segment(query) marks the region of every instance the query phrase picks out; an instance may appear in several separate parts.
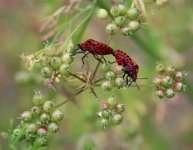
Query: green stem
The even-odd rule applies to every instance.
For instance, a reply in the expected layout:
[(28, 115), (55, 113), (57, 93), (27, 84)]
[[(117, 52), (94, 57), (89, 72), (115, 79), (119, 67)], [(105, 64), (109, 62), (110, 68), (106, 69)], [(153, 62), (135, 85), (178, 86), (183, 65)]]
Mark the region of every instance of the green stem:
[(86, 81), (75, 74), (74, 74), (70, 72), (69, 73), (70, 75), (74, 77), (83, 82), (87, 82)]

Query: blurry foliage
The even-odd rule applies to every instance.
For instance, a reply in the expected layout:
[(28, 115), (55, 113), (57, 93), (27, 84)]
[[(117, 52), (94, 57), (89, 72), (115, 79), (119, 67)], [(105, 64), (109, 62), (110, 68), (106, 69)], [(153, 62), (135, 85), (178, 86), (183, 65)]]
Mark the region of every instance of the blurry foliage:
[[(192, 68), (193, 62), (191, 58), (193, 53), (193, 47), (192, 43), (193, 37), (193, 20), (192, 15), (193, 11), (192, 7), (193, 3), (191, 0), (181, 1), (183, 0), (170, 0), (168, 4), (161, 6), (146, 4), (146, 10), (148, 26), (141, 31), (130, 38), (117, 35), (113, 38), (110, 45), (113, 47), (123, 49), (139, 62), (140, 68), (139, 76), (147, 75), (149, 81), (139, 81), (147, 86), (142, 87), (140, 92), (134, 87), (121, 91), (116, 92), (120, 102), (126, 104), (125, 122), (122, 125), (115, 128), (105, 130), (99, 128), (100, 124), (96, 115), (98, 104), (93, 96), (88, 92), (83, 93), (76, 98), (76, 103), (69, 103), (61, 107), (65, 115), (64, 119), (61, 124), (60, 134), (55, 136), (54, 142), (51, 142), (49, 149), (82, 149), (123, 149), (172, 150), (186, 150), (193, 149), (192, 110), (192, 105), (193, 91), (191, 83), (193, 83), (192, 76), (193, 72)], [(48, 33), (46, 29), (40, 33), (38, 32), (43, 23), (38, 21), (43, 20), (45, 16), (50, 16), (60, 7), (68, 3), (68, 1), (56, 0), (24, 1), (0, 0), (0, 57), (0, 117), (1, 121), (0, 128), (0, 132), (6, 131), (10, 123), (10, 118), (16, 118), (18, 113), (23, 111), (31, 105), (31, 101), (34, 89), (38, 87), (41, 89), (42, 81), (35, 70), (33, 73), (23, 71), (24, 67), (19, 58), (22, 52), (26, 54), (30, 54), (45, 46), (43, 42), (39, 42), (38, 39)], [(169, 64), (174, 63), (176, 67), (189, 72), (189, 76), (187, 80), (188, 89), (186, 93), (180, 94), (172, 101), (166, 102), (157, 100), (152, 92), (151, 79), (156, 75), (155, 67), (158, 60)], [(102, 21), (98, 20), (93, 16), (87, 28), (81, 28), (78, 34), (83, 35), (82, 40), (87, 39), (91, 37), (100, 41), (106, 41), (105, 25), (108, 21)], [(52, 98), (62, 101), (66, 98), (57, 94), (52, 90), (44, 90)], [(98, 0), (98, 6), (109, 10), (108, 1)], [(0, 140), (0, 149), (7, 149), (7, 141), (1, 135)], [(61, 22), (68, 23), (70, 16), (66, 15), (61, 15)], [(105, 101), (111, 95), (99, 95)], [(102, 93), (102, 89), (96, 89), (97, 93)], [(26, 149), (21, 144), (19, 148)], [(13, 126), (19, 121), (16, 119)], [(73, 40), (79, 41), (81, 37)], [(78, 25), (77, 22), (72, 25)], [(33, 74), (37, 75), (35, 79)], [(92, 61), (92, 58), (87, 59)], [(71, 91), (73, 91), (73, 84), (72, 87)]]

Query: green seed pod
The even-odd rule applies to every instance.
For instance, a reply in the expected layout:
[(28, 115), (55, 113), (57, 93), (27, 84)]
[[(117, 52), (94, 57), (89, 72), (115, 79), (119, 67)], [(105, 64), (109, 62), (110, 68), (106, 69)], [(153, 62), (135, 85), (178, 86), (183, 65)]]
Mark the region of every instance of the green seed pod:
[(35, 106), (31, 108), (31, 111), (33, 115), (39, 115), (41, 112), (41, 108), (37, 106)]
[(34, 104), (40, 106), (44, 104), (45, 100), (45, 98), (43, 94), (39, 92), (35, 92), (35, 95), (34, 95), (32, 100)]
[(59, 71), (61, 75), (68, 75), (70, 70), (69, 65), (67, 64), (63, 64), (59, 67)]
[(123, 121), (123, 116), (119, 114), (114, 114), (112, 120), (112, 122), (114, 125), (118, 125), (122, 123)]
[(114, 80), (115, 78), (115, 73), (113, 71), (109, 71), (105, 73), (105, 76), (107, 80)]
[(109, 97), (107, 101), (107, 102), (109, 105), (114, 107), (117, 103), (116, 97), (113, 95)]
[(50, 66), (55, 69), (59, 67), (61, 64), (61, 59), (58, 57), (51, 57), (50, 60)]
[(103, 118), (102, 120), (101, 118), (101, 122), (104, 128), (108, 126), (109, 124), (109, 123), (108, 119)]
[(168, 66), (166, 72), (167, 70), (167, 75), (171, 75), (170, 76), (175, 74), (175, 67), (173, 65), (169, 65), (171, 66)]
[(46, 56), (51, 56), (55, 55), (56, 51), (56, 47), (53, 45), (47, 44), (45, 47), (45, 51), (44, 52)]
[(70, 55), (72, 54), (66, 53), (64, 55), (63, 53), (62, 60), (63, 63), (71, 64), (73, 61), (73, 57)]
[(125, 105), (123, 104), (117, 104), (116, 107), (116, 111), (119, 113), (121, 113), (125, 111)]
[(113, 69), (116, 75), (121, 75), (123, 72), (123, 67), (119, 65), (117, 65), (113, 67)]
[(57, 110), (55, 110), (52, 114), (52, 120), (57, 121), (61, 121), (63, 119), (64, 115), (61, 111)]
[(120, 15), (123, 16), (127, 14), (127, 7), (126, 9), (125, 5), (121, 4), (118, 5), (120, 6), (118, 6), (120, 11)]
[(167, 89), (166, 92), (166, 97), (169, 98), (173, 98), (175, 95), (175, 93), (173, 89)]
[(110, 110), (106, 109), (103, 109), (102, 112), (102, 117), (107, 118), (109, 118), (111, 113), (110, 114)]
[(42, 56), (40, 62), (41, 66), (44, 67), (49, 65), (49, 57), (47, 56)]
[(17, 128), (13, 130), (13, 135), (16, 136), (16, 137), (21, 135), (21, 133), (22, 133), (20, 128)]
[(53, 70), (49, 67), (44, 67), (43, 69), (42, 67), (41, 74), (43, 78), (50, 78), (52, 75)]
[(140, 12), (139, 9), (135, 8), (130, 8), (127, 13), (128, 18), (131, 20), (136, 20), (139, 16)]
[(40, 121), (44, 123), (46, 123), (50, 121), (50, 116), (46, 113), (42, 113), (40, 116)]
[(105, 102), (106, 103), (102, 103), (101, 106), (102, 109), (107, 109), (109, 106), (109, 104)]
[(183, 83), (179, 82), (177, 82), (173, 84), (173, 90), (176, 92), (182, 92), (183, 90)]
[(171, 77), (169, 76), (165, 76), (167, 77), (163, 77), (161, 83), (161, 85), (165, 88), (170, 88), (172, 85), (173, 81)]
[(106, 32), (111, 35), (114, 35), (118, 30), (118, 26), (117, 28), (116, 24), (112, 23), (109, 23), (106, 27)]
[(126, 18), (123, 16), (119, 16), (114, 19), (114, 23), (119, 27), (123, 26), (126, 22)]
[(164, 65), (162, 64), (158, 64), (156, 67), (157, 72), (161, 74), (164, 74), (166, 70)]
[(47, 133), (47, 128), (44, 126), (40, 126), (37, 131), (37, 134), (40, 136), (45, 136)]
[(110, 82), (111, 81), (104, 81), (101, 86), (103, 87), (101, 88), (105, 90), (103, 91), (108, 91), (112, 90), (112, 86)]
[(26, 129), (27, 133), (35, 133), (37, 130), (37, 125), (34, 123), (30, 123), (32, 124), (27, 125)]
[(108, 63), (103, 63), (101, 67), (102, 67), (102, 70), (107, 71), (109, 71), (111, 69), (111, 65), (107, 62)]
[(105, 9), (101, 9), (101, 8), (96, 11), (96, 16), (98, 19), (102, 19), (103, 20), (108, 18), (108, 13)]
[(28, 122), (32, 120), (33, 118), (32, 113), (29, 111), (24, 111), (21, 115), (21, 120)]
[(140, 25), (138, 21), (129, 21), (128, 26), (131, 32), (136, 32), (140, 27)]
[(117, 77), (115, 80), (115, 85), (119, 88), (123, 87), (124, 85), (124, 79), (120, 77)]
[(121, 31), (122, 35), (127, 36), (131, 34), (131, 31), (129, 27), (125, 27), (121, 29)]
[(46, 137), (37, 137), (35, 141), (34, 145), (41, 147), (46, 146), (47, 145), (47, 141)]
[(59, 131), (59, 127), (55, 122), (51, 122), (48, 126), (48, 131), (52, 133), (55, 133)]
[(162, 82), (162, 78), (160, 77), (156, 77), (153, 79), (153, 83), (157, 86), (160, 86)]
[(179, 71), (177, 71), (175, 75), (175, 80), (179, 82), (180, 81), (183, 79), (183, 73)]
[(99, 118), (102, 118), (103, 117), (102, 112), (101, 110), (100, 112), (97, 113), (99, 114), (97, 114)]
[(164, 90), (162, 89), (158, 89), (156, 92), (156, 97), (160, 99), (164, 98), (165, 94)]
[(121, 12), (120, 13), (120, 8), (117, 6), (115, 6), (110, 9), (110, 13), (115, 17), (119, 16)]
[(43, 104), (43, 108), (45, 112), (49, 112), (53, 111), (55, 106), (53, 102), (51, 101), (47, 101)]

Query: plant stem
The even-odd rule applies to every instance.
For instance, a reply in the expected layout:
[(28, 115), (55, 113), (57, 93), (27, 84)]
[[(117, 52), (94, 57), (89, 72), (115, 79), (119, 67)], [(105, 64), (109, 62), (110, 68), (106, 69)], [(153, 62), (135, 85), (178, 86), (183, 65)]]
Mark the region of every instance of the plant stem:
[(62, 102), (57, 105), (56, 104), (56, 108), (60, 107), (73, 99), (78, 95), (82, 93), (84, 90), (81, 90), (77, 92), (72, 96), (66, 100)]
[(69, 73), (70, 75), (74, 77), (83, 82), (87, 82), (86, 81), (75, 74), (74, 74), (70, 72)]

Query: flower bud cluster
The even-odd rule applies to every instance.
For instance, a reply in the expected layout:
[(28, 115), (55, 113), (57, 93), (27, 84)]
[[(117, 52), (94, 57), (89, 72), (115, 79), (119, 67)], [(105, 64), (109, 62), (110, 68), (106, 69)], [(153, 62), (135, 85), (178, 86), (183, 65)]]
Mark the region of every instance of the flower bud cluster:
[(188, 75), (187, 74), (183, 72), (179, 71), (176, 71), (174, 66), (172, 65), (168, 65), (170, 66), (166, 67), (162, 64), (158, 64), (156, 68), (157, 72), (158, 72), (158, 76), (156, 76), (153, 80), (153, 84), (155, 85), (156, 89), (156, 97), (160, 98), (161, 99), (165, 97), (170, 98), (171, 98), (175, 97), (176, 93), (178, 93), (184, 91), (186, 89), (186, 85), (184, 85), (183, 80), (184, 76)]
[[(110, 14), (112, 17), (113, 21), (106, 26), (106, 32), (111, 35), (112, 35), (116, 34), (119, 29), (123, 35), (126, 36), (130, 35), (134, 33), (139, 30), (142, 25), (142, 22), (140, 18), (141, 17), (141, 13), (139, 9), (137, 7), (133, 7), (129, 8), (127, 7), (123, 4), (115, 4), (110, 10)], [(103, 19), (101, 20), (107, 19), (109, 15), (107, 11), (108, 10), (102, 9), (101, 8), (96, 11), (96, 15), (98, 19)]]
[(48, 135), (55, 133), (59, 131), (59, 121), (63, 120), (64, 115), (61, 111), (55, 108), (55, 105), (53, 101), (50, 101), (46, 100), (44, 95), (43, 95), (38, 91), (34, 95), (32, 100), (34, 104), (34, 106), (29, 110), (23, 112), (20, 117), (21, 122), (20, 123), (17, 128), (13, 130), (12, 137), (12, 139), (16, 139), (20, 138), (20, 140), (24, 140), (30, 143), (35, 144), (37, 148), (38, 147), (46, 146), (47, 144)]
[(124, 104), (118, 103), (115, 97), (116, 96), (112, 96), (110, 97), (109, 97), (107, 102), (101, 104), (101, 108), (103, 109), (99, 112), (98, 111), (98, 115), (101, 120), (102, 125), (104, 128), (108, 126), (114, 125), (118, 125), (122, 123), (123, 122), (123, 118), (122, 114), (125, 110), (125, 108)]
[(112, 67), (110, 63), (103, 63), (102, 66), (102, 70), (105, 71), (105, 80), (102, 84), (102, 86), (101, 84), (103, 90), (106, 91), (111, 91), (113, 87), (117, 87), (118, 89), (124, 87), (124, 84), (125, 82), (121, 75), (122, 75), (123, 71), (122, 70), (122, 66), (116, 65)]

